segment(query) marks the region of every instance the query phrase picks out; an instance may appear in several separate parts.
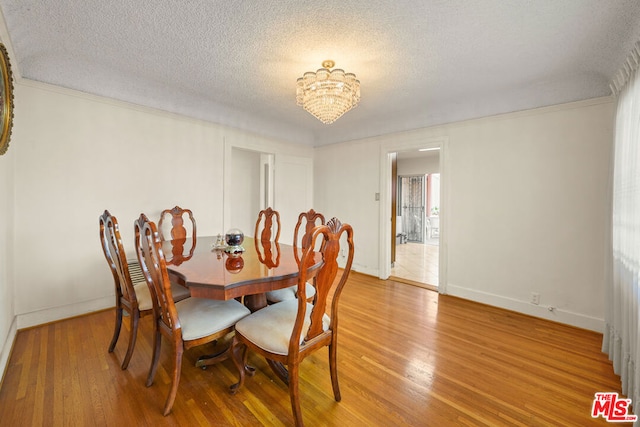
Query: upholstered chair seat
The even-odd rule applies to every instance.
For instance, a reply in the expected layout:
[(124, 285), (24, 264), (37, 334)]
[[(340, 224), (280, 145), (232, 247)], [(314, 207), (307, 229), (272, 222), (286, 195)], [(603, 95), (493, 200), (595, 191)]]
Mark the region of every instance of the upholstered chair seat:
[(249, 309), (237, 301), (233, 299), (225, 301), (202, 298), (191, 297), (175, 304), (175, 305), (182, 329), (182, 339), (187, 341), (199, 339), (209, 335), (213, 332), (226, 329), (232, 327), (238, 321), (246, 316), (250, 313)]
[(138, 306), (140, 310), (152, 310), (153, 305), (150, 293), (146, 282), (142, 283), (138, 283), (133, 285), (138, 299)]
[[(138, 299), (138, 305), (140, 310), (152, 310), (153, 304), (149, 290), (146, 282), (134, 284), (134, 288)], [(190, 297), (190, 293), (188, 289), (180, 285), (172, 284), (171, 288), (174, 301), (178, 302)]]
[[(138, 301), (138, 306), (140, 310), (152, 310), (153, 304), (148, 286), (144, 278), (140, 265), (137, 261), (130, 261), (128, 265), (129, 272)], [(171, 289), (173, 299), (176, 303), (190, 297), (190, 293), (189, 289), (181, 285), (172, 282)]]
[[(271, 303), (275, 303), (290, 300), (295, 300), (297, 292), (297, 285), (289, 287), (272, 291), (267, 291), (266, 296), (267, 300)], [(306, 288), (306, 294), (307, 298), (312, 298), (315, 294), (315, 287), (311, 283), (307, 283)]]
[[(289, 343), (298, 311), (298, 300), (294, 297), (293, 299), (270, 305), (258, 311), (236, 323), (236, 330), (255, 345), (266, 350), (271, 353), (282, 355), (288, 355)], [(308, 303), (302, 330), (308, 330), (310, 323), (310, 316), (314, 306), (310, 303)], [(322, 318), (324, 331), (328, 330), (330, 323), (330, 317), (326, 314)], [(302, 334), (300, 337), (300, 344), (304, 343)]]

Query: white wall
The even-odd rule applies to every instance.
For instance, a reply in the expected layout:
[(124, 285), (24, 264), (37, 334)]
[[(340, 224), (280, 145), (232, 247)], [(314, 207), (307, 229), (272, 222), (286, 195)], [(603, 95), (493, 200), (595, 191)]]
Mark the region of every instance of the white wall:
[(15, 161), (15, 279), (15, 310), (20, 328), (112, 306), (114, 295), (112, 279), (99, 244), (98, 217), (107, 208), (118, 218), (125, 246), (133, 257), (133, 221), (143, 212), (156, 222), (162, 210), (177, 205), (191, 209), (197, 221), (199, 235), (219, 234), (231, 220), (223, 215), (231, 209), (223, 194), (226, 185), (233, 189), (234, 183), (224, 175), (226, 154), (236, 147), (246, 148), (257, 147), (275, 153), (294, 152), (312, 157), (312, 150), (268, 139), (226, 127), (23, 80), (16, 103), (16, 124), (11, 148)]
[[(612, 146), (613, 102), (606, 98), (493, 117), (318, 148), (315, 157), (315, 178), (316, 210), (332, 213), (354, 226), (356, 247), (354, 270), (379, 275), (381, 262), (378, 251), (383, 225), (374, 196), (380, 190), (380, 149), (402, 144), (406, 139), (447, 140), (447, 155), (442, 157), (448, 212), (441, 212), (448, 221), (442, 235), (447, 267), (447, 283), (442, 287), (450, 294), (595, 330), (602, 329), (605, 267), (606, 229), (609, 201), (608, 175)], [(539, 307), (529, 303), (530, 292), (540, 292), (541, 300)]]
[(13, 277), (14, 272), (13, 263), (13, 232), (14, 212), (13, 208), (14, 188), (14, 143), (11, 139), (8, 152), (0, 157), (0, 378), (2, 377), (11, 351), (12, 344), (15, 338), (17, 325), (14, 306), (15, 292), (14, 294)]
[(379, 149), (377, 144), (366, 141), (356, 141), (351, 143), (337, 144), (316, 148), (314, 159), (314, 209), (324, 215), (327, 220), (336, 216), (342, 223), (349, 223), (354, 228), (354, 259), (352, 269), (367, 274), (378, 276), (380, 225), (379, 204), (375, 194), (380, 192), (379, 185)]

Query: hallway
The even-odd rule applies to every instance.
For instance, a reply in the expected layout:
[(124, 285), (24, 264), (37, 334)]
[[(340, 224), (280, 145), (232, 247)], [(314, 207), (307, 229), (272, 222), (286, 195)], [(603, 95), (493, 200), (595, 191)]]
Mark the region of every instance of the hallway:
[(408, 281), (412, 284), (419, 285), (431, 289), (437, 289), (439, 281), (438, 274), (439, 246), (436, 244), (425, 244), (408, 242), (404, 244), (400, 244), (396, 246), (396, 261), (391, 270), (391, 276), (395, 279), (400, 279), (400, 281)]

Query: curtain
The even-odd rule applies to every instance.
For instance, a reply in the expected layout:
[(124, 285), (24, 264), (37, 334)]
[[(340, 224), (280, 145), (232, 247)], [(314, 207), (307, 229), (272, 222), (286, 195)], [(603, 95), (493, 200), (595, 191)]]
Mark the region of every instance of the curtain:
[(638, 70), (640, 62), (640, 43), (636, 43), (631, 53), (611, 84), (612, 93), (617, 96), (617, 106), (614, 131), (614, 150), (612, 174), (612, 200), (610, 261), (606, 297), (605, 326), (602, 349), (612, 361), (615, 373), (621, 376), (622, 393), (632, 400), (635, 414), (640, 413), (640, 342), (638, 338), (640, 285), (640, 74)]

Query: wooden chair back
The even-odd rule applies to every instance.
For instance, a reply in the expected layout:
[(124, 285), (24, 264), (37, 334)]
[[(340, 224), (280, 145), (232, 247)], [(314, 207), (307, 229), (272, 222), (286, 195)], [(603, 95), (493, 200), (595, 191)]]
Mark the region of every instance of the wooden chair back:
[[(185, 239), (190, 236), (187, 229), (185, 226), (185, 216), (187, 216), (191, 224), (190, 230), (191, 229), (190, 237), (195, 240), (196, 238), (196, 222), (191, 210), (182, 208), (176, 205), (174, 208), (162, 211), (157, 227), (159, 232), (160, 240), (168, 240)], [(171, 220), (170, 237), (165, 235), (167, 228), (164, 223), (169, 217)]]
[[(171, 256), (165, 257), (168, 264), (179, 265), (192, 257), (196, 246), (196, 235), (197, 229), (195, 219), (191, 210), (176, 206), (173, 208), (162, 211), (157, 227), (161, 241), (171, 240)], [(188, 252), (185, 253), (185, 245), (189, 236), (191, 239), (191, 243)], [(185, 225), (185, 216), (190, 222), (190, 234)], [(171, 218), (171, 225), (170, 229), (164, 222)]]
[(278, 242), (281, 228), (280, 221), (280, 216), (278, 211), (274, 210), (270, 207), (260, 211), (256, 222), (254, 236), (254, 240), (271, 241)]
[(313, 209), (311, 209), (307, 212), (303, 212), (299, 215), (298, 220), (294, 229), (294, 235), (293, 239), (294, 253), (297, 262), (299, 263), (300, 259), (300, 253), (306, 249), (309, 245), (311, 237), (311, 232), (316, 226), (325, 224), (325, 216), (317, 212)]
[(154, 302), (153, 307), (159, 328), (164, 329), (164, 332), (174, 335), (181, 339), (180, 323), (171, 291), (171, 286), (166, 266), (166, 262), (162, 248), (162, 242), (155, 224), (149, 220), (145, 214), (141, 214), (134, 224), (135, 236), (135, 243), (137, 254)]
[(114, 279), (116, 295), (116, 299), (123, 298), (130, 303), (132, 307), (137, 307), (138, 302), (131, 278), (125, 252), (119, 230), (117, 219), (108, 212), (106, 209), (99, 219), (100, 229), (100, 239), (105, 257), (108, 263)]
[[(140, 281), (139, 275), (140, 271), (139, 264), (134, 261), (128, 263), (119, 230), (117, 219), (106, 210), (99, 218), (100, 230), (100, 238), (104, 254), (113, 276), (115, 287), (115, 310), (116, 314), (114, 332), (108, 350), (111, 354), (114, 350), (120, 335), (123, 319), (123, 311), (129, 312), (130, 329), (128, 347), (121, 365), (122, 370), (127, 369), (135, 347), (137, 336), (138, 322), (140, 317), (152, 314), (147, 288), (136, 286)], [(139, 295), (136, 291), (136, 287), (140, 290)], [(140, 300), (144, 301), (140, 305)]]
[[(333, 218), (325, 224), (315, 227), (310, 234), (309, 244), (305, 249), (302, 256), (298, 281), (298, 313), (289, 344), (289, 357), (294, 357), (302, 351), (311, 351), (320, 346), (326, 345), (336, 341), (338, 322), (338, 305), (341, 294), (350, 272), (354, 254), (353, 229), (349, 224), (342, 224), (337, 218)], [(307, 304), (306, 285), (309, 280), (308, 266), (313, 265), (316, 245), (319, 239), (322, 263), (319, 269), (314, 272), (314, 280), (310, 282), (315, 287), (316, 291), (311, 310), (309, 327), (305, 330), (304, 326), (306, 318)], [(346, 263), (330, 300), (330, 324), (326, 331), (323, 327), (323, 318), (327, 312), (327, 304), (339, 270), (338, 261), (341, 251), (341, 241), (346, 236), (345, 242), (347, 246)], [(298, 338), (304, 336), (302, 344)]]

